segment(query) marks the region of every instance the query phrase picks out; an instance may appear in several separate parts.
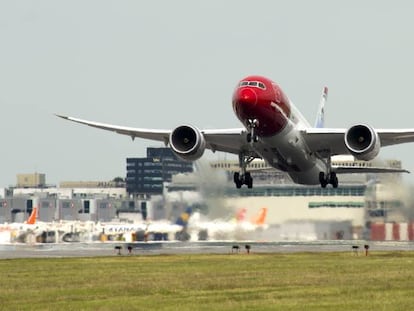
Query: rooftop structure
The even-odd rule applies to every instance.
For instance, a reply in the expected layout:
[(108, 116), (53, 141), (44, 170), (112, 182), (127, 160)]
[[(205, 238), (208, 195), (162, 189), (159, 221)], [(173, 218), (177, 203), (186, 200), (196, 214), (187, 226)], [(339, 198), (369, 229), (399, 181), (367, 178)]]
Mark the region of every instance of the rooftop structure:
[(28, 174), (18, 174), (17, 177), (17, 187), (23, 187), (21, 188), (30, 187), (45, 187), (46, 185), (46, 178), (45, 174), (35, 173), (32, 173)]

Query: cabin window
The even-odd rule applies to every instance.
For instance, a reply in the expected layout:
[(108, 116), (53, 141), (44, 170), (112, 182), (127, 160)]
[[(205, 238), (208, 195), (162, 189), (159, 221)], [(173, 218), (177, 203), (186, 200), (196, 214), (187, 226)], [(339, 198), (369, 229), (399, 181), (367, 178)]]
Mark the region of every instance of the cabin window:
[(239, 87), (249, 86), (256, 87), (257, 87), (264, 90), (266, 89), (266, 85), (262, 82), (256, 81), (242, 81), (239, 83)]

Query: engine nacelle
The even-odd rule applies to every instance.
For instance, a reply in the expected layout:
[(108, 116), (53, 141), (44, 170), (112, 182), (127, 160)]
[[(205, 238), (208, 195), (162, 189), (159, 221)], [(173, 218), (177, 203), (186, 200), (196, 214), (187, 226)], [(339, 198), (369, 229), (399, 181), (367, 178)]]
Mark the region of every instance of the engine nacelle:
[(169, 142), (171, 148), (176, 155), (180, 158), (184, 160), (190, 161), (194, 161), (200, 158), (203, 154), (205, 149), (206, 143), (203, 135), (197, 128), (187, 125), (183, 125), (174, 129), (170, 135)]
[(376, 131), (372, 127), (365, 125), (361, 124), (359, 125), (355, 125), (349, 128), (346, 132), (344, 137), (346, 146), (352, 155), (359, 160), (363, 160), (368, 161), (374, 159), (378, 155), (381, 146), (380, 139)]

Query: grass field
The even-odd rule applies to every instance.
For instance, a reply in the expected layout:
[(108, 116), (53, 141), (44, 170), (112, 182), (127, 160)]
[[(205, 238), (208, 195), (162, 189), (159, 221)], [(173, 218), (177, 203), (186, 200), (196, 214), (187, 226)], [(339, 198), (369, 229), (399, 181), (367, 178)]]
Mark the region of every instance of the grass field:
[(350, 252), (346, 253), (243, 254), (198, 255), (119, 256), (90, 258), (24, 259), (0, 260), (0, 310), (337, 310), (410, 310), (414, 305), (414, 252), (377, 252), (367, 257), (354, 255)]

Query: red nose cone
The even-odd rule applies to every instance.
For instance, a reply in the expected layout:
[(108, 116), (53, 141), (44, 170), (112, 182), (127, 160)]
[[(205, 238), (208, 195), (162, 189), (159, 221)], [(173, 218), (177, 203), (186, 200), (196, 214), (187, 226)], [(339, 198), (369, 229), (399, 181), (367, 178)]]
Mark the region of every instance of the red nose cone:
[(257, 96), (255, 92), (252, 89), (248, 88), (243, 88), (238, 91), (238, 92), (236, 100), (238, 102), (241, 104), (251, 105), (255, 105), (257, 102)]
[(243, 122), (248, 119), (255, 118), (255, 113), (258, 99), (255, 91), (249, 88), (240, 88), (235, 92), (233, 99), (233, 106), (237, 116)]

